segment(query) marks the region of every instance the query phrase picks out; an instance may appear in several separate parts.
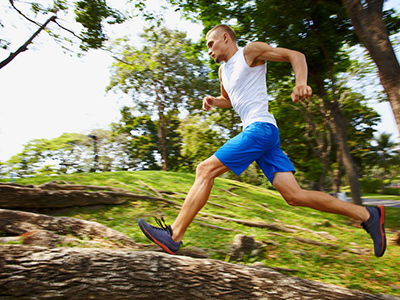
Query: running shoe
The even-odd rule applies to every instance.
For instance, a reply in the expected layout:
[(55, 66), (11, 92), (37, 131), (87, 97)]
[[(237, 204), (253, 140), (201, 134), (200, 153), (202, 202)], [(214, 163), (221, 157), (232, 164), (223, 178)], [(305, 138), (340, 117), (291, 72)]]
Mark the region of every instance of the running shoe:
[(370, 234), (373, 240), (374, 244), (374, 248), (375, 256), (380, 257), (385, 253), (386, 247), (386, 240), (384, 224), (385, 222), (385, 211), (383, 205), (376, 206), (366, 206), (367, 209), (370, 213), (370, 218), (365, 222), (361, 224), (364, 229)]
[(159, 227), (152, 226), (147, 223), (142, 219), (139, 219), (138, 221), (140, 228), (147, 238), (161, 247), (165, 251), (170, 254), (176, 254), (183, 242), (175, 242), (172, 238), (172, 230), (170, 226), (166, 225), (163, 218), (159, 219), (156, 218), (156, 221)]

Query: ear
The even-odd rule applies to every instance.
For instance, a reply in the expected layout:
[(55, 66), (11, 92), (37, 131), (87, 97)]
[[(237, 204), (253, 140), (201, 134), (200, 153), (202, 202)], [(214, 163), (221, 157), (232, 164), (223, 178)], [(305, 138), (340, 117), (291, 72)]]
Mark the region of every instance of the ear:
[(223, 39), (225, 43), (227, 43), (229, 39), (229, 37), (228, 33), (224, 32), (223, 35)]

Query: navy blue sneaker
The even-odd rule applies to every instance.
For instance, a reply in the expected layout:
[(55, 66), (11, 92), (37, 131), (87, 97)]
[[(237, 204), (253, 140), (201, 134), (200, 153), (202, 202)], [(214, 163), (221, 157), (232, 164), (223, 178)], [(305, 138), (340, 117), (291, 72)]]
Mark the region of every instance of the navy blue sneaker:
[(385, 253), (386, 247), (386, 238), (384, 225), (385, 221), (385, 211), (383, 205), (376, 206), (366, 206), (367, 209), (370, 213), (370, 217), (367, 222), (363, 222), (361, 225), (371, 236), (373, 240), (374, 244), (374, 248), (375, 256), (380, 257)]
[(161, 247), (165, 251), (170, 254), (176, 254), (183, 242), (175, 242), (172, 238), (172, 231), (171, 227), (166, 225), (164, 220), (162, 217), (161, 220), (156, 219), (157, 224), (162, 228), (152, 226), (147, 223), (142, 219), (139, 219), (138, 221), (140, 228), (147, 238)]

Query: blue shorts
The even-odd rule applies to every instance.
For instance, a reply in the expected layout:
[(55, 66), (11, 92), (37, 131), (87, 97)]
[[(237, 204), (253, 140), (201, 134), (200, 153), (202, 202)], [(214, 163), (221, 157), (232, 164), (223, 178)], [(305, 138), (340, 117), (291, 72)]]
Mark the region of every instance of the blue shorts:
[(270, 182), (273, 183), (274, 175), (277, 172), (286, 172), (290, 171), (295, 173), (295, 168), (285, 153), (280, 148), (280, 140), (278, 128), (272, 124), (264, 122), (254, 122), (248, 126), (239, 134), (227, 142), (214, 154), (220, 161), (237, 175), (240, 175), (255, 160)]

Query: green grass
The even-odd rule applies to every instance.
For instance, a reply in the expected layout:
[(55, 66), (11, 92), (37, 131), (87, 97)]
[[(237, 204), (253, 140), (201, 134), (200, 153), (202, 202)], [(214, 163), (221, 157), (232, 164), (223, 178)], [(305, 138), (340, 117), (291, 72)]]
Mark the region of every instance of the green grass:
[[(211, 253), (213, 258), (224, 260), (229, 258), (229, 247), (232, 243), (235, 235), (239, 233), (250, 235), (267, 245), (259, 255), (254, 257), (247, 255), (240, 263), (252, 264), (257, 261), (267, 266), (299, 270), (295, 275), (301, 278), (325, 282), (359, 290), (374, 294), (379, 293), (400, 296), (400, 246), (389, 245), (385, 257), (377, 258), (373, 255), (372, 242), (367, 234), (355, 223), (345, 217), (315, 211), (307, 208), (291, 207), (275, 192), (232, 180), (217, 178), (211, 194), (210, 202), (203, 208), (202, 212), (235, 218), (270, 223), (295, 225), (315, 231), (325, 231), (337, 238), (337, 241), (326, 240), (308, 231), (300, 230), (295, 233), (277, 233), (272, 230), (250, 227), (232, 222), (212, 219), (200, 214), (196, 217), (197, 221), (237, 230), (236, 232), (218, 229), (213, 229), (193, 223), (184, 237), (184, 247), (193, 246), (206, 249)], [(140, 172), (127, 172), (78, 174), (50, 177), (43, 176), (23, 179), (19, 179), (16, 183), (37, 185), (52, 180), (73, 182), (77, 184), (103, 185), (127, 189), (135, 193), (156, 196), (152, 191), (138, 181), (142, 181), (158, 190), (166, 190), (182, 193), (167, 198), (181, 204), (194, 180), (194, 175), (169, 172), (142, 171)], [(144, 218), (152, 222), (153, 216), (163, 216), (168, 224), (172, 223), (179, 210), (162, 202), (136, 201), (117, 206), (102, 206), (87, 208), (76, 207), (49, 212), (55, 215), (61, 215), (96, 221), (123, 233), (140, 243), (149, 244), (137, 226), (137, 218)], [(386, 208), (387, 215), (386, 226), (389, 239), (395, 232), (400, 230), (400, 208)], [(300, 237), (337, 245), (338, 248), (305, 244), (290, 237)], [(356, 254), (342, 249), (351, 248), (359, 250), (366, 249), (370, 251), (363, 254)], [(259, 206), (263, 203), (267, 203), (271, 213)], [(226, 191), (228, 189), (238, 196), (232, 195)], [(211, 203), (222, 205), (228, 208), (222, 208)], [(325, 227), (324, 219), (328, 221)]]
[(374, 194), (368, 194), (366, 193), (362, 195), (362, 198), (380, 199), (387, 200), (393, 200), (400, 201), (400, 196), (398, 195), (392, 195)]

